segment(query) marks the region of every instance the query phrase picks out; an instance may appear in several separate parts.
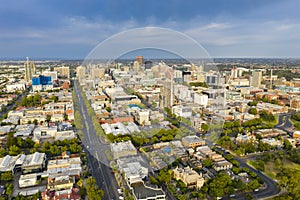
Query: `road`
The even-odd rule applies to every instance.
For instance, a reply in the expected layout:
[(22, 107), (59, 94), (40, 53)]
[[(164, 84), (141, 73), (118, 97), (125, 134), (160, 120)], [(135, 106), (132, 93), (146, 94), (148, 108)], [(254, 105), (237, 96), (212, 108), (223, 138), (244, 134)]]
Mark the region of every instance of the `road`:
[(273, 127), (276, 128), (277, 128), (282, 130), (288, 133), (289, 135), (293, 134), (293, 132), (294, 128), (292, 122), (291, 124), (290, 118), (292, 114), (290, 113), (286, 113), (282, 114), (279, 114), (278, 119), (278, 124)]
[(104, 190), (104, 195), (103, 199), (108, 200), (114, 199), (118, 199), (117, 188), (118, 190), (118, 185), (115, 176), (111, 172), (113, 171), (109, 165), (109, 161), (106, 156), (105, 151), (109, 149), (109, 143), (106, 142), (105, 138), (96, 135), (95, 129), (93, 125), (91, 116), (89, 116), (83, 97), (78, 85), (78, 83), (75, 79), (74, 84), (74, 88), (76, 96), (77, 101), (79, 106), (79, 111), (82, 119), (84, 138), (83, 136), (82, 142), (87, 153), (89, 169), (90, 167), (92, 175), (95, 178), (100, 189)]

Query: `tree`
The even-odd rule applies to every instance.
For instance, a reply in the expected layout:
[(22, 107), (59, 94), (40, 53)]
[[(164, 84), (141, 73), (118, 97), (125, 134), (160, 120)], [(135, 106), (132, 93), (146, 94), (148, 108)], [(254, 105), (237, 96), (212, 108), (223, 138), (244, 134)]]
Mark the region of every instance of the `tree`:
[(264, 110), (260, 113), (260, 117), (262, 120), (270, 122), (275, 121), (275, 116), (273, 114), (269, 113), (265, 110)]
[(250, 181), (247, 186), (249, 187), (249, 189), (255, 190), (256, 189), (260, 187), (260, 186), (259, 182), (255, 179), (251, 181)]
[(82, 178), (80, 178), (77, 183), (78, 186), (81, 187), (83, 186), (83, 182), (84, 182)]
[(207, 132), (209, 128), (209, 125), (204, 123), (201, 124), (201, 129), (205, 132)]
[(150, 183), (156, 185), (160, 184), (159, 183), (157, 179), (155, 177), (151, 176), (148, 178), (150, 179)]
[(1, 175), (1, 180), (4, 181), (9, 181), (13, 180), (13, 176), (11, 171), (5, 171), (7, 172), (2, 172)]
[(59, 155), (61, 153), (59, 149), (56, 145), (52, 145), (51, 147), (50, 145), (49, 151), (52, 156), (57, 155)]
[(4, 157), (6, 154), (6, 150), (4, 148), (0, 148), (0, 158)]
[(12, 145), (14, 146), (10, 146), (9, 149), (9, 155), (14, 156), (18, 155), (20, 152), (19, 146), (18, 148), (16, 145)]
[(73, 153), (78, 153), (82, 151), (82, 147), (79, 145), (75, 143), (73, 144), (71, 144), (70, 147), (70, 151)]
[(101, 200), (104, 194), (104, 192), (98, 188), (97, 183), (96, 185), (96, 181), (93, 177), (89, 177), (86, 182), (86, 187), (88, 198), (90, 200)]
[(11, 195), (13, 191), (13, 186), (14, 188), (13, 184), (9, 183), (6, 183), (5, 187), (6, 193), (9, 197)]
[(213, 163), (212, 160), (207, 158), (208, 159), (203, 160), (202, 165), (203, 163), (203, 166), (208, 168), (212, 167)]
[(249, 106), (257, 106), (258, 102), (256, 101), (251, 101), (253, 102), (249, 102), (248, 105)]
[(35, 94), (33, 98), (34, 105), (37, 106), (41, 105), (41, 95), (39, 94)]
[(17, 141), (16, 142), (16, 138), (15, 138), (13, 133), (8, 133), (7, 138), (7, 144), (6, 142), (7, 147), (9, 147), (15, 145)]
[(250, 108), (248, 111), (249, 114), (256, 115), (258, 114), (258, 112), (256, 108)]
[(290, 140), (285, 139), (284, 142), (284, 148), (287, 150), (291, 150), (292, 148), (292, 144), (288, 141)]

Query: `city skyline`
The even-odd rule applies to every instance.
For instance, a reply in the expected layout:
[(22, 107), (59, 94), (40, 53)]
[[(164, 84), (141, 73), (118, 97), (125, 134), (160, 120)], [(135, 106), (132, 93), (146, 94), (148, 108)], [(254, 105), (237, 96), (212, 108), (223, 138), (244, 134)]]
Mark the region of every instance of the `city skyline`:
[(32, 58), (52, 58), (83, 59), (100, 42), (119, 32), (147, 26), (169, 28), (183, 33), (194, 39), (202, 45), (212, 57), (290, 57), (299, 58), (300, 43), (299, 39), (300, 19), (297, 9), (300, 3), (294, 0), (286, 1), (239, 1), (233, 0), (229, 2), (214, 1), (212, 5), (211, 1), (191, 1), (187, 2), (175, 1), (168, 1), (152, 3), (133, 1), (120, 2), (110, 1), (81, 1), (69, 2), (54, 1), (48, 2), (28, 1), (24, 2), (14, 1), (8, 1), (2, 4), (0, 15), (1, 27), (0, 39), (2, 44), (0, 48), (0, 58), (24, 58), (28, 56)]

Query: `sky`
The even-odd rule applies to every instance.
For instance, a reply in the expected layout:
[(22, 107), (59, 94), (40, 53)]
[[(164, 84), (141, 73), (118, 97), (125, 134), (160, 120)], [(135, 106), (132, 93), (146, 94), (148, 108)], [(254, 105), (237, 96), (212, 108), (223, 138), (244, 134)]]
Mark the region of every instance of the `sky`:
[(103, 41), (115, 34), (135, 28), (140, 28), (148, 26), (166, 28), (181, 32), (192, 38), (204, 47), (211, 57), (300, 57), (300, 0), (294, 0), (184, 0), (97, 0), (53, 0), (49, 1), (31, 0), (2, 0), (0, 8), (0, 58), (42, 58), (81, 59), (85, 58), (93, 48)]

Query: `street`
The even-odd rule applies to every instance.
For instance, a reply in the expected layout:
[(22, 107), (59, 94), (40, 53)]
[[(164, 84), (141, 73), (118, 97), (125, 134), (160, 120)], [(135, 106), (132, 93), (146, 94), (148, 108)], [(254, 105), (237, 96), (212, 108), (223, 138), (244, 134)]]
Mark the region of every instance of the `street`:
[(89, 116), (84, 100), (78, 85), (77, 81), (74, 81), (74, 88), (79, 109), (80, 114), (82, 118), (83, 129), (82, 130), (84, 134), (84, 139), (83, 137), (82, 142), (87, 153), (89, 169), (90, 169), (93, 177), (95, 178), (100, 189), (104, 190), (104, 195), (103, 199), (107, 200), (114, 199), (118, 199), (117, 188), (118, 190), (118, 185), (114, 175), (111, 173), (111, 169), (109, 165), (109, 161), (106, 156), (105, 151), (110, 149), (109, 143), (106, 143), (104, 138), (101, 138), (101, 136), (97, 136), (93, 125), (91, 116)]

